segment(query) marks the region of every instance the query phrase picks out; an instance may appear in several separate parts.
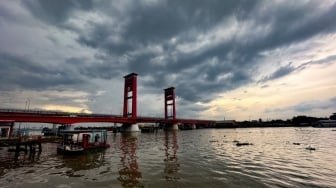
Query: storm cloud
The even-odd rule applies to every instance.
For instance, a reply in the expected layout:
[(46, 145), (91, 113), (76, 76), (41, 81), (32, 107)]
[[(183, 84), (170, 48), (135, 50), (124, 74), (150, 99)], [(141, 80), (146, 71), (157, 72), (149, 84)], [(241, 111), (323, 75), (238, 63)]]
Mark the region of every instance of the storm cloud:
[[(47, 89), (73, 89), (84, 91), (93, 96), (97, 89), (107, 91), (106, 95), (123, 88), (114, 88), (101, 84), (111, 80), (111, 85), (116, 82), (122, 82), (122, 76), (135, 71), (141, 80), (140, 90), (144, 94), (162, 95), (162, 89), (174, 86), (184, 111), (190, 111), (189, 116), (197, 116), (200, 112), (212, 108), (209, 106), (192, 106), (196, 103), (208, 103), (222, 94), (254, 83), (267, 82), (294, 74), (313, 64), (331, 64), (335, 62), (335, 53), (319, 60), (312, 58), (299, 63), (294, 60), (280, 61), (270, 58), (267, 54), (305, 42), (313, 38), (334, 35), (336, 30), (336, 3), (328, 1), (324, 3), (317, 1), (261, 1), (234, 0), (230, 1), (212, 0), (208, 1), (190, 0), (179, 1), (155, 0), (131, 1), (109, 0), (93, 1), (67, 0), (58, 1), (46, 0), (27, 0), (22, 2), (0, 3), (0, 32), (5, 31), (0, 40), (5, 42), (0, 43), (0, 58), (1, 89), (14, 91), (18, 89), (40, 90)], [(21, 42), (14, 39), (22, 33), (28, 36), (24, 38), (35, 37), (40, 40), (24, 42), (20, 51), (14, 51)], [(101, 111), (98, 104), (92, 104), (90, 111)], [(24, 32), (28, 31), (39, 35), (33, 36)], [(15, 29), (16, 33), (9, 32)]]

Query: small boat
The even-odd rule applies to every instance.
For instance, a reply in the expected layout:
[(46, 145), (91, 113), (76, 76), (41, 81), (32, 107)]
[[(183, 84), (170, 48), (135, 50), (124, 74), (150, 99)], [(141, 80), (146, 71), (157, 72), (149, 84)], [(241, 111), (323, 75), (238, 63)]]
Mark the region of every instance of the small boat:
[(57, 152), (61, 154), (81, 154), (88, 151), (105, 149), (110, 147), (110, 146), (107, 142), (107, 131), (105, 130), (78, 130), (66, 131), (66, 130), (61, 132), (62, 137), (61, 141), (57, 147)]
[(320, 120), (316, 122), (313, 126), (313, 127), (324, 128), (336, 127), (336, 120)]
[(141, 132), (144, 133), (151, 133), (155, 132), (156, 129), (153, 127), (144, 127), (140, 128)]
[(157, 132), (159, 128), (156, 124), (140, 124), (139, 127), (142, 133), (150, 133)]
[(315, 148), (310, 145), (307, 147), (306, 148), (306, 149), (312, 151), (313, 150), (317, 150)]
[(241, 146), (254, 145), (252, 143), (244, 142), (237, 142), (236, 145), (236, 146), (240, 147), (238, 146)]

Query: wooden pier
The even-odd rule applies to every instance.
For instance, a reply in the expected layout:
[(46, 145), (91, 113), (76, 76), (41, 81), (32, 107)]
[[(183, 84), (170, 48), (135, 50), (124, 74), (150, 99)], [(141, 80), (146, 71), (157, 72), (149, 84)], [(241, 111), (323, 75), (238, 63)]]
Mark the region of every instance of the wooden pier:
[(0, 141), (0, 146), (7, 146), (9, 152), (15, 152), (17, 156), (21, 151), (24, 151), (24, 153), (29, 153), (27, 152), (33, 153), (37, 152), (41, 153), (42, 151), (42, 143), (45, 142), (56, 142), (60, 140), (60, 138), (58, 137), (44, 137), (40, 135), (35, 135), (33, 136), (25, 136), (6, 138), (1, 138)]
[(37, 150), (40, 154), (42, 151), (42, 141), (41, 136), (22, 136), (20, 137), (8, 140), (7, 144), (9, 144), (8, 151), (13, 152), (17, 155), (20, 153), (18, 152), (24, 151), (25, 154), (29, 152), (28, 151), (31, 153), (35, 153)]

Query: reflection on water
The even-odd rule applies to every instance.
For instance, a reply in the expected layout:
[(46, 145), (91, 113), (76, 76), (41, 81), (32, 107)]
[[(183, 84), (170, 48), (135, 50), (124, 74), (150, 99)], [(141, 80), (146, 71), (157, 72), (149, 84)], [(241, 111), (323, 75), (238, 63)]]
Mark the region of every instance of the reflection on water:
[(104, 160), (105, 152), (103, 151), (99, 151), (101, 152), (96, 151), (98, 152), (87, 153), (82, 155), (74, 156), (59, 156), (60, 160), (63, 161), (62, 167), (70, 168), (73, 172), (84, 170), (93, 169), (97, 168), (105, 164), (105, 158)]
[(40, 160), (40, 153), (27, 153), (21, 152), (15, 155), (14, 151), (6, 154), (4, 154), (1, 156), (0, 169), (0, 177), (6, 173), (7, 169), (14, 169), (26, 166), (30, 166), (35, 164), (36, 163)]
[(164, 159), (165, 165), (164, 171), (166, 180), (169, 181), (177, 181), (179, 178), (178, 172), (180, 167), (177, 156), (178, 147), (177, 136), (177, 131), (168, 131), (166, 132), (165, 133), (165, 137), (164, 141), (165, 153), (166, 158)]
[(122, 152), (122, 156), (120, 157), (121, 167), (119, 170), (119, 175), (118, 179), (123, 187), (141, 187), (140, 181), (139, 180), (142, 176), (138, 166), (137, 159), (137, 152), (136, 154), (137, 146), (138, 142), (137, 137), (130, 133), (130, 134), (125, 133), (121, 135), (120, 149)]
[[(0, 149), (0, 188), (25, 187), (63, 187), (80, 188), (103, 187), (259, 187), (336, 187), (336, 153), (335, 144), (336, 132), (330, 129), (310, 128), (262, 128), (240, 129), (208, 129), (185, 131), (176, 131), (152, 133), (122, 134), (118, 133), (109, 135), (108, 140), (111, 147), (102, 152), (96, 152), (85, 155), (75, 156), (67, 156), (57, 155), (55, 143), (43, 143), (41, 154), (29, 155), (22, 152), (16, 158), (14, 153), (8, 152), (6, 147)], [(253, 143), (253, 145), (249, 145), (237, 147), (235, 141)], [(315, 152), (304, 149), (309, 145), (316, 147)]]
[(14, 163), (20, 166), (24, 166), (26, 164), (32, 164), (39, 161), (41, 153), (37, 152), (36, 153), (34, 152), (30, 153), (29, 151), (29, 153), (19, 152), (14, 155)]

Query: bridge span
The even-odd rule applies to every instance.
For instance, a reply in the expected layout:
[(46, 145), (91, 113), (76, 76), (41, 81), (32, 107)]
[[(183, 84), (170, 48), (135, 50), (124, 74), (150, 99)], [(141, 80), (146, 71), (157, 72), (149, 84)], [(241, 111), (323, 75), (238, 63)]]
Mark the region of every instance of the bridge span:
[(125, 117), (116, 115), (96, 114), (89, 114), (67, 113), (62, 112), (42, 111), (30, 111), (18, 110), (4, 109), (0, 109), (0, 120), (4, 121), (9, 120), (16, 122), (24, 122), (43, 123), (47, 123), (69, 125), (79, 123), (118, 123), (125, 124), (148, 123), (156, 123), (171, 124), (175, 123), (188, 124), (192, 124), (205, 125), (212, 124), (216, 121), (209, 120), (187, 119), (169, 119), (158, 117), (141, 117), (141, 116), (133, 118), (131, 117)]
[(183, 119), (176, 118), (175, 91), (175, 87), (170, 87), (164, 90), (164, 117), (145, 117), (137, 116), (137, 73), (132, 73), (124, 76), (124, 92), (123, 115), (90, 114), (44, 111), (21, 110), (5, 109), (0, 109), (0, 121), (27, 122), (49, 123), (67, 125), (71, 125), (77, 123), (119, 123), (123, 124), (123, 127), (129, 127), (128, 131), (136, 131), (139, 130), (137, 123), (160, 123), (167, 127), (173, 127), (173, 129), (178, 129), (177, 125), (180, 124), (203, 125), (211, 125), (215, 124), (215, 121), (211, 120)]

